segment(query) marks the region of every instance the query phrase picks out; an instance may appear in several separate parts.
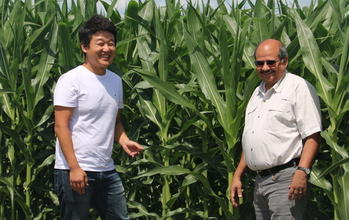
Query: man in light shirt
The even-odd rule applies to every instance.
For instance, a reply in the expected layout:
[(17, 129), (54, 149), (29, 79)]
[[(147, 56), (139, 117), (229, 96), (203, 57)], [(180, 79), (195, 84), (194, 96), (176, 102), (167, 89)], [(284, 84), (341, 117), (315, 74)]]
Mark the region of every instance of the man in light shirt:
[(102, 219), (128, 220), (129, 218), (123, 184), (116, 170), (112, 156), (114, 141), (118, 143), (128, 155), (134, 157), (143, 149), (139, 144), (129, 139), (125, 132), (122, 124), (120, 111), (123, 107), (123, 99), (122, 80), (118, 75), (106, 69), (114, 61), (117, 30), (113, 23), (100, 15), (95, 15), (80, 29), (79, 36), (81, 48), (85, 55), (85, 62), (61, 76), (57, 83), (54, 94), (55, 118), (55, 131), (57, 136), (56, 147), (56, 155), (54, 176), (55, 184), (55, 190), (60, 202), (60, 217), (67, 220), (84, 219), (89, 219), (89, 211), (91, 207), (96, 208)]
[(233, 176), (233, 180), (230, 188), (232, 205), (238, 206), (238, 198), (242, 198), (242, 185), (241, 178), (248, 168), (256, 172), (256, 178), (254, 196), (255, 215), (258, 220), (275, 219), (302, 219), (309, 195), (308, 178), (321, 138), (321, 119), (319, 99), (313, 86), (303, 78), (287, 72), (288, 58), (286, 49), (281, 42), (273, 39), (267, 39), (257, 46), (254, 56), (258, 75), (262, 80), (260, 86), (256, 88), (249, 101), (245, 116), (245, 124), (242, 139), (243, 152), (238, 166)]

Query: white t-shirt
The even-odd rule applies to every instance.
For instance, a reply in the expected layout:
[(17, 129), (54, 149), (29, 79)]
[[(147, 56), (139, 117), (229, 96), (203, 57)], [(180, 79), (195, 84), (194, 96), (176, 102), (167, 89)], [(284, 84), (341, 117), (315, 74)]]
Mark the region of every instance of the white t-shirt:
[(321, 118), (319, 100), (314, 87), (308, 82), (300, 77), (290, 73), (286, 73), (272, 88), (265, 92), (265, 83), (263, 82), (255, 90), (251, 97), (246, 110), (245, 123), (242, 139), (242, 144), (246, 162), (249, 168), (253, 170), (262, 170), (284, 164), (295, 158), (300, 158), (303, 147), (303, 139), (314, 133), (321, 131)]
[[(54, 106), (75, 107), (69, 124), (69, 128), (72, 135), (73, 145), (78, 162), (81, 168), (86, 171), (109, 171), (115, 169), (114, 162), (111, 157), (114, 141), (114, 136), (115, 124), (118, 110), (123, 107), (123, 103), (122, 82), (120, 77), (107, 69), (105, 76), (97, 75), (91, 72), (83, 66), (79, 66), (60, 76), (55, 88), (54, 95)], [(69, 169), (68, 165), (62, 152), (58, 139), (56, 141), (56, 152), (55, 169)]]

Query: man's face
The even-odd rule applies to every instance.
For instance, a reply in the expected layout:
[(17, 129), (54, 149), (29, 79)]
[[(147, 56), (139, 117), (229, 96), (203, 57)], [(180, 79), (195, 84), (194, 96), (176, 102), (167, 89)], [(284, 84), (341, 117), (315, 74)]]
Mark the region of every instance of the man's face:
[(285, 72), (288, 62), (287, 56), (282, 59), (278, 57), (279, 50), (279, 46), (278, 42), (273, 42), (266, 41), (260, 45), (257, 49), (256, 54), (256, 67), (258, 75), (266, 84), (266, 90), (270, 89), (277, 81), (281, 79)]
[(105, 74), (106, 68), (112, 63), (115, 56), (115, 42), (114, 35), (107, 31), (99, 31), (92, 35), (89, 47), (84, 46), (86, 45), (81, 45), (81, 47), (86, 56), (85, 63), (84, 65), (91, 71), (97, 74), (101, 75)]

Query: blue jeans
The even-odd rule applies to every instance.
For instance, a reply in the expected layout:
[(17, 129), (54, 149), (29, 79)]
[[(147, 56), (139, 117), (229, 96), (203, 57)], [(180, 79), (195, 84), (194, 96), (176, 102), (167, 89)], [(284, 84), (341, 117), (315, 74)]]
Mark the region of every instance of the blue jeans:
[(92, 172), (86, 171), (88, 178), (88, 185), (84, 194), (79, 194), (73, 190), (70, 185), (69, 174), (69, 170), (61, 170), (55, 169), (54, 174), (55, 190), (60, 202), (60, 211), (61, 219), (66, 220), (89, 220), (89, 210), (92, 206), (96, 209), (103, 220), (129, 220), (129, 218), (124, 190), (121, 180), (118, 174), (115, 170), (106, 172)]
[(296, 167), (289, 167), (274, 174), (262, 178), (256, 175), (256, 180), (254, 194), (254, 204), (256, 216), (256, 220), (270, 220), (268, 219), (277, 220), (299, 220), (303, 219), (303, 216), (310, 191), (308, 183), (307, 195), (299, 200), (288, 200), (289, 187), (291, 183), (294, 172), (296, 171)]

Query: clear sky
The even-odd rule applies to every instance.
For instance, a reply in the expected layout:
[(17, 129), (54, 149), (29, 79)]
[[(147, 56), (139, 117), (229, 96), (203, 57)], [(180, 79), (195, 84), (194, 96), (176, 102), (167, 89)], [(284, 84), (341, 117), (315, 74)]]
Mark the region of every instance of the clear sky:
[[(118, 0), (116, 7), (121, 14), (125, 11), (127, 5), (130, 0)], [(307, 6), (310, 4), (311, 0), (298, 0), (299, 3), (301, 7), (306, 6)], [(164, 6), (165, 4), (165, 0), (155, 0), (159, 6)], [(226, 0), (227, 5), (231, 5), (232, 1), (233, 1), (236, 3), (240, 2), (242, 0)], [(216, 7), (218, 5), (216, 0), (210, 0), (210, 5), (211, 3), (212, 7)], [(185, 0), (180, 0), (183, 5), (187, 5), (187, 1)], [(201, 3), (203, 1), (201, 0), (192, 0), (193, 2), (197, 1)], [(294, 1), (290, 0), (284, 0), (291, 3), (290, 4)], [(107, 2), (109, 1), (107, 0), (106, 0)]]

